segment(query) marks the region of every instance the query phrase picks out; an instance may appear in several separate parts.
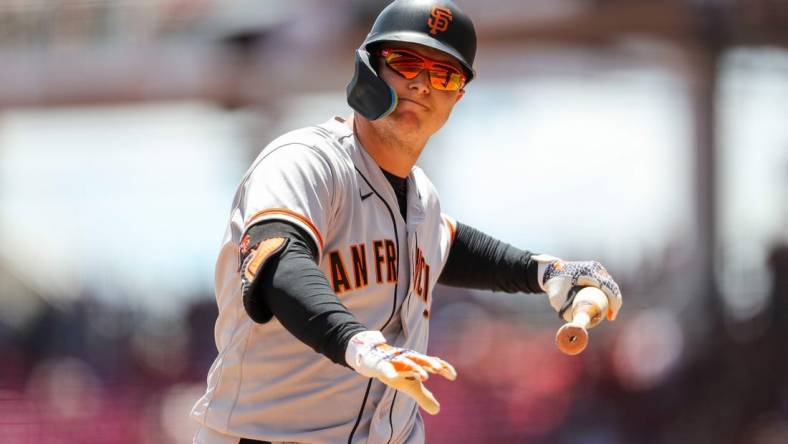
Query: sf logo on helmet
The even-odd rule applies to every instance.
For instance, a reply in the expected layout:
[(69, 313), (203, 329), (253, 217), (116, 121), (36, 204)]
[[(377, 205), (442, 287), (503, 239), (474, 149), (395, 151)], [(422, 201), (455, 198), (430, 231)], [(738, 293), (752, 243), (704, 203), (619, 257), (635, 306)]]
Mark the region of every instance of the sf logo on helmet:
[(448, 27), (453, 18), (451, 10), (448, 8), (437, 6), (433, 6), (431, 13), (431, 17), (428, 21), (428, 25), (430, 29), (430, 33), (434, 35), (447, 30)]

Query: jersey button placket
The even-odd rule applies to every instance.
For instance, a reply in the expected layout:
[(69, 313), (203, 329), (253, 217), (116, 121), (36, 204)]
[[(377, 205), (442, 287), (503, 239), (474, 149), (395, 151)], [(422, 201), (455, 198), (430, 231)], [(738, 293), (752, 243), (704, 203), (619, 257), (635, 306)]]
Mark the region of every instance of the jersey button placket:
[(407, 285), (407, 290), (400, 313), (400, 316), (402, 320), (403, 331), (406, 338), (410, 337), (410, 317), (409, 319), (411, 300), (413, 296), (413, 279), (415, 271), (415, 267), (416, 237), (414, 232), (410, 231), (407, 232), (408, 246), (408, 267), (409, 273)]

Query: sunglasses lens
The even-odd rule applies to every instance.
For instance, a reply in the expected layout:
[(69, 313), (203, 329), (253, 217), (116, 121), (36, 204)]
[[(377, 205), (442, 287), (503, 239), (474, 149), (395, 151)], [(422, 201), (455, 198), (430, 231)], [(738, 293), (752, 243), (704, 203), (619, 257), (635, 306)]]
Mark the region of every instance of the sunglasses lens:
[(433, 88), (446, 91), (455, 91), (461, 89), (462, 85), (462, 75), (458, 73), (449, 70), (437, 68), (434, 68), (429, 71), (431, 84)]
[(448, 91), (455, 91), (461, 89), (464, 85), (464, 79), (463, 75), (450, 65), (445, 65), (426, 60), (418, 56), (405, 52), (389, 50), (384, 50), (383, 54), (386, 64), (392, 69), (408, 80), (415, 78), (427, 67), (429, 68), (429, 76), (432, 87), (439, 90)]
[(407, 79), (412, 79), (419, 75), (424, 68), (424, 64), (423, 60), (409, 55), (396, 52), (392, 52), (386, 58), (386, 62), (389, 67)]

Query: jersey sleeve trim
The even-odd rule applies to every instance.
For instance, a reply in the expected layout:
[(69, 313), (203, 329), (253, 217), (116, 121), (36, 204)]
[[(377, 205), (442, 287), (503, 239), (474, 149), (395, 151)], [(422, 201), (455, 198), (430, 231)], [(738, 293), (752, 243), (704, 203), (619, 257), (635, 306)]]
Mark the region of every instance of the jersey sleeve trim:
[(275, 219), (288, 221), (302, 228), (313, 237), (315, 244), (319, 246), (320, 252), (318, 258), (322, 253), (324, 243), (323, 238), (320, 232), (311, 220), (306, 217), (291, 210), (283, 208), (269, 208), (257, 212), (249, 218), (245, 224), (247, 228), (262, 221)]
[(455, 240), (457, 228), (456, 227), (456, 221), (451, 217), (447, 215), (443, 214), (441, 216), (446, 224), (450, 232), (450, 244), (453, 244)]

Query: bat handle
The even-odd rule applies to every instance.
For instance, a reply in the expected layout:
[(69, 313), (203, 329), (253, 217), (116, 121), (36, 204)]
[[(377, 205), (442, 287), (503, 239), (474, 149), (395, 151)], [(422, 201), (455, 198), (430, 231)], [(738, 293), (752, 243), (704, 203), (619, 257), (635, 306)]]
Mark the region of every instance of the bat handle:
[(559, 349), (564, 353), (570, 355), (576, 355), (582, 352), (586, 347), (588, 343), (588, 329), (591, 328), (601, 321), (602, 315), (607, 309), (607, 298), (601, 290), (593, 287), (585, 287), (578, 292), (571, 308), (572, 312), (572, 321), (562, 326), (558, 331), (556, 335), (556, 343)]

